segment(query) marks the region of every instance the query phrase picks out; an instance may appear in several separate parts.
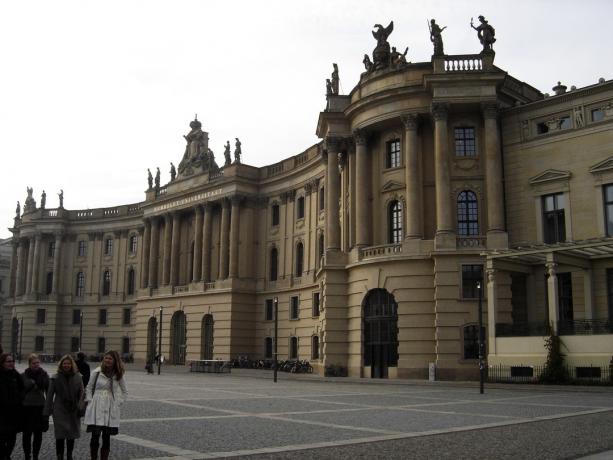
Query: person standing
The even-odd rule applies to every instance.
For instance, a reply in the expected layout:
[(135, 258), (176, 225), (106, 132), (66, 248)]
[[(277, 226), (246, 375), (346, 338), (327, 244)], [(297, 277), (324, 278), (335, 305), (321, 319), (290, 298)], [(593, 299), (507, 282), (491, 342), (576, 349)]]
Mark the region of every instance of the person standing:
[(15, 360), (13, 355), (9, 353), (0, 354), (0, 460), (10, 459), (16, 442), (16, 434), (21, 431), (23, 412), (22, 402), (24, 389), (23, 381), (19, 373), (15, 369)]
[(81, 373), (84, 388), (86, 388), (90, 379), (90, 367), (85, 358), (85, 354), (82, 352), (77, 352), (77, 358), (76, 362), (80, 375)]
[(73, 358), (69, 355), (64, 355), (59, 362), (57, 373), (51, 376), (50, 383), (45, 406), (44, 415), (52, 415), (56, 442), (56, 452), (58, 460), (64, 458), (64, 444), (66, 444), (66, 460), (72, 460), (72, 456), (75, 440), (80, 437), (80, 419), (78, 411), (84, 395), (83, 381)]
[(28, 358), (28, 362), (29, 366), (22, 375), (24, 386), (24, 392), (23, 411), (24, 415), (22, 441), (22, 446), (26, 460), (34, 459), (38, 460), (42, 441), (42, 434), (49, 429), (48, 416), (43, 415), (45, 403), (45, 398), (49, 385), (49, 377), (47, 373), (40, 365), (40, 360), (37, 354), (31, 354)]
[[(93, 371), (86, 393), (87, 407), (84, 422), (87, 426), (87, 432), (91, 433), (90, 450), (92, 460), (97, 460), (99, 447), (100, 449), (100, 460), (108, 460), (110, 452), (110, 436), (117, 435), (120, 421), (120, 407), (127, 397), (127, 389), (124, 378), (125, 369), (119, 355), (116, 351), (112, 350), (105, 353), (101, 365)], [(102, 446), (100, 447), (100, 435), (102, 435)]]

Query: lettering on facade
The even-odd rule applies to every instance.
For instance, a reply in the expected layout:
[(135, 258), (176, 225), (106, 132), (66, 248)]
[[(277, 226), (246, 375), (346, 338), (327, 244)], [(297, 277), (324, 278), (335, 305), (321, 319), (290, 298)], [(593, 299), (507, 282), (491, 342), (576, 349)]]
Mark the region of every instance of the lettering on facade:
[(190, 204), (190, 203), (199, 202), (215, 196), (222, 195), (222, 188), (211, 190), (211, 191), (200, 193), (184, 198), (176, 200), (166, 203), (154, 207), (152, 213), (156, 213), (162, 211)]

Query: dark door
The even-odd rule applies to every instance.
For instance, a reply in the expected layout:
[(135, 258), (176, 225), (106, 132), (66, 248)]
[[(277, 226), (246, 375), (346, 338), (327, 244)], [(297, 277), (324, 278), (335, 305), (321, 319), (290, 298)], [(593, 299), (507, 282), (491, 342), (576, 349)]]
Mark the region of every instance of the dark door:
[(397, 305), (392, 295), (384, 289), (376, 289), (369, 292), (364, 301), (364, 366), (371, 366), (371, 378), (388, 378), (388, 368), (397, 365), (398, 357), (397, 320)]

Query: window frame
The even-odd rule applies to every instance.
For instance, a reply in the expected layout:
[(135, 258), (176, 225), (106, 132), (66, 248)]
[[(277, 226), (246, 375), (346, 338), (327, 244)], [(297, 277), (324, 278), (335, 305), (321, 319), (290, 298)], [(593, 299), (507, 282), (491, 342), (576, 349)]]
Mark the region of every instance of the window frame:
[(34, 347), (34, 351), (37, 352), (42, 352), (44, 351), (45, 343), (44, 336), (40, 335), (36, 335), (35, 338), (34, 343), (35, 341)]
[[(461, 299), (466, 300), (473, 300), (478, 299), (478, 295), (477, 283), (480, 282), (481, 284), (482, 299), (484, 298), (483, 293), (484, 268), (483, 264), (477, 263), (463, 263), (460, 268), (461, 284)], [(475, 269), (479, 266), (479, 270)]]
[(123, 308), (122, 313), (122, 325), (125, 326), (130, 326), (132, 323), (132, 309), (130, 308)]
[(297, 197), (296, 202), (296, 220), (301, 220), (305, 218), (305, 197), (301, 195), (301, 196)]
[(457, 232), (458, 236), (467, 237), (476, 236), (480, 235), (479, 220), (479, 201), (476, 193), (471, 190), (463, 190), (458, 193), (456, 200), (456, 218)]
[(98, 311), (98, 326), (107, 326), (108, 324), (108, 309), (104, 308), (100, 308)]
[(297, 336), (292, 336), (289, 337), (288, 358), (288, 360), (298, 360), (299, 358), (299, 341)]
[(42, 308), (37, 308), (36, 313), (36, 324), (38, 325), (42, 325), (46, 324), (46, 309)]
[(278, 250), (276, 246), (272, 246), (269, 252), (269, 265), (270, 263), (269, 272), (269, 281), (274, 282), (278, 280), (278, 260), (279, 262)]
[[(479, 325), (473, 323), (461, 326), (462, 344), (462, 360), (469, 361), (474, 361), (479, 359)], [(482, 326), (481, 331), (483, 339), (484, 349), (484, 356), (487, 356), (486, 326)], [(471, 352), (473, 353), (466, 353)]]
[(108, 269), (103, 272), (102, 289), (102, 296), (106, 297), (110, 296), (111, 290), (111, 286), (112, 278), (111, 271)]
[[(543, 242), (547, 244), (553, 244), (566, 241), (566, 217), (565, 212), (567, 200), (563, 192), (557, 192), (544, 195), (541, 196), (543, 231)], [(554, 210), (547, 210), (547, 200), (552, 197)], [(559, 202), (560, 198), (562, 202), (562, 208), (559, 207)], [(553, 226), (548, 225), (548, 222), (553, 222)]]
[(299, 278), (303, 276), (304, 270), (304, 245), (302, 241), (298, 241), (295, 247), (296, 251), (294, 273), (294, 277)]
[(319, 335), (315, 334), (311, 336), (311, 360), (316, 361), (320, 359), (319, 356)]
[(85, 240), (80, 240), (78, 241), (77, 250), (77, 256), (80, 257), (85, 257), (87, 254), (87, 245)]
[(301, 319), (300, 318), (300, 298), (297, 294), (296, 296), (290, 296), (289, 307), (289, 320), (293, 320), (292, 321)]
[(274, 299), (272, 298), (267, 298), (266, 300), (265, 298), (264, 315), (264, 320), (267, 321), (273, 321), (274, 319)]
[(320, 310), (321, 298), (319, 290), (312, 293), (312, 317), (319, 317), (320, 315)]
[(72, 336), (71, 339), (71, 346), (70, 346), (72, 354), (73, 353), (78, 352), (80, 349), (79, 337), (75, 336)]
[(106, 237), (104, 241), (104, 255), (107, 256), (112, 256), (113, 254), (113, 238), (111, 237)]
[(136, 234), (132, 234), (129, 239), (129, 252), (132, 256), (133, 255), (137, 254), (138, 248), (138, 237)]
[(387, 207), (388, 235), (388, 244), (401, 244), (403, 237), (403, 209), (401, 200), (395, 199), (390, 201)]
[(130, 267), (128, 271), (127, 282), (127, 288), (126, 286), (127, 295), (130, 296), (134, 295), (136, 291), (136, 272), (134, 268), (135, 267)]
[[(454, 135), (455, 155), (456, 157), (469, 158), (476, 157), (477, 153), (476, 130), (474, 126), (458, 126), (454, 128)], [(472, 137), (469, 135), (472, 134)]]
[(73, 309), (72, 312), (72, 325), (74, 326), (76, 325), (80, 325), (81, 321), (81, 313), (82, 313), (81, 309)]
[(385, 160), (385, 168), (388, 169), (398, 168), (398, 167), (402, 166), (401, 157), (401, 143), (400, 138), (395, 138), (390, 140), (386, 141), (385, 148), (386, 153)]
[(122, 352), (121, 350), (122, 355), (126, 355), (131, 353), (131, 341), (129, 336), (124, 336), (122, 337), (121, 348)]
[(280, 224), (280, 206), (278, 203), (274, 202), (271, 206), (271, 226), (274, 227), (278, 227)]
[(49, 241), (48, 244), (47, 254), (48, 258), (54, 258), (55, 254), (55, 241)]
[(99, 336), (97, 339), (97, 352), (98, 354), (102, 354), (106, 352), (106, 338), (103, 336)]
[[(264, 355), (265, 359), (274, 359), (274, 341), (272, 337), (268, 336), (267, 335), (264, 339)], [(269, 352), (270, 349), (270, 354)]]

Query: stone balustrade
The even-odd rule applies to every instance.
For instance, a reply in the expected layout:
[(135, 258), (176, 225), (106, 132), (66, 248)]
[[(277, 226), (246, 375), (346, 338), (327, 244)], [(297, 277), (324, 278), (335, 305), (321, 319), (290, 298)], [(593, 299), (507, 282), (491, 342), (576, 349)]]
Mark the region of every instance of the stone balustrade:
[(473, 236), (469, 237), (463, 236), (465, 237), (456, 237), (456, 249), (486, 249), (486, 244), (487, 238), (484, 236)]
[(389, 244), (385, 245), (372, 246), (367, 247), (360, 250), (361, 260), (382, 257), (396, 256), (402, 254), (402, 244)]

